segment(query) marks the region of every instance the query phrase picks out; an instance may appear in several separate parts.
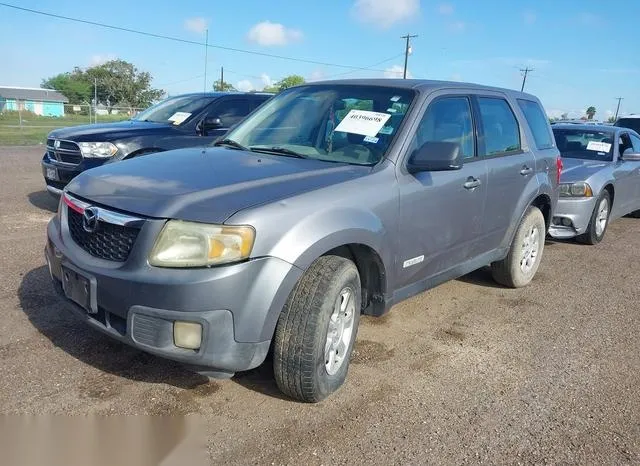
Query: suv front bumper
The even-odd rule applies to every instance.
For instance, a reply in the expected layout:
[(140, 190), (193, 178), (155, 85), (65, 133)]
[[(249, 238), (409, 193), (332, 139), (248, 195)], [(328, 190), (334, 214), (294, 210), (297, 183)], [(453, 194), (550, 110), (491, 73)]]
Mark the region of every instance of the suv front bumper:
[[(120, 266), (90, 256), (61, 231), (59, 218), (55, 217), (48, 225), (48, 237), (45, 254), (54, 287), (68, 301), (70, 310), (88, 324), (113, 338), (150, 353), (187, 364), (198, 372), (218, 376), (255, 368), (263, 362), (267, 354), (278, 317), (289, 295), (302, 273), (300, 269), (277, 258), (261, 258), (242, 263), (214, 268), (190, 269), (166, 269), (136, 264), (135, 258), (131, 258)], [(65, 273), (79, 274), (87, 280), (92, 302), (88, 310), (67, 298), (62, 283)], [(180, 348), (174, 344), (173, 327), (175, 321), (198, 323), (202, 326), (202, 341), (198, 350)]]

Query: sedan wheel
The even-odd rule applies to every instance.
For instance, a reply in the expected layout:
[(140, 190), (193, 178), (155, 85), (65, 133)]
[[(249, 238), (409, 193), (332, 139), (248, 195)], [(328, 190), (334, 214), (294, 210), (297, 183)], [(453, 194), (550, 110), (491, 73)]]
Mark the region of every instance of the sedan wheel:
[(608, 191), (604, 190), (597, 199), (588, 227), (584, 234), (580, 235), (577, 239), (583, 243), (593, 245), (598, 244), (604, 237), (608, 224), (611, 208), (611, 199)]

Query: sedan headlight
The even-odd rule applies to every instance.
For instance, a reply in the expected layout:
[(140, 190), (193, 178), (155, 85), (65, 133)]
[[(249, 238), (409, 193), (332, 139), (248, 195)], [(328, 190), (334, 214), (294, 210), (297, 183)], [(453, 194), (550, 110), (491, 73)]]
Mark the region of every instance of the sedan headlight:
[(176, 220), (171, 220), (166, 223), (158, 237), (149, 258), (149, 262), (152, 266), (182, 268), (211, 266), (240, 261), (249, 258), (255, 240), (255, 230), (249, 226), (228, 226), (199, 223)]
[(116, 154), (118, 149), (114, 144), (107, 142), (80, 142), (78, 144), (82, 153), (83, 157), (92, 158), (106, 158), (111, 157)]
[(591, 188), (589, 184), (585, 182), (577, 182), (573, 183), (560, 183), (560, 197), (592, 197), (593, 193)]

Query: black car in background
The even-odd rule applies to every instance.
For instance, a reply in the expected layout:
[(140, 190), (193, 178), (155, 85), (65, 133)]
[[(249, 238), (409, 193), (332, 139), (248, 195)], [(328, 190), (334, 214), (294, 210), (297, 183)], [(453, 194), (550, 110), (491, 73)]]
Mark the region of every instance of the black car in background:
[(621, 127), (633, 130), (640, 134), (640, 115), (633, 114), (628, 116), (618, 118), (613, 126)]
[(273, 95), (268, 93), (235, 93), (195, 93), (171, 97), (140, 113), (130, 120), (114, 123), (85, 125), (56, 129), (49, 134), (46, 143), (46, 152), (42, 160), (42, 168), (47, 190), (57, 197), (69, 181), (81, 172), (104, 164), (153, 153), (187, 147), (208, 145), (224, 134), (233, 126)]

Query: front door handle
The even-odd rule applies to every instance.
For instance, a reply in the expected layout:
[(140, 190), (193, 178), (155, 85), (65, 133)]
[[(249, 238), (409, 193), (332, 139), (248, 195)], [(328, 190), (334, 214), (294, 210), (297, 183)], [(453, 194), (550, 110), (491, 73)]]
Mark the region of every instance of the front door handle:
[(472, 190), (480, 186), (482, 182), (478, 179), (473, 177), (469, 177), (465, 183), (463, 185), (465, 189)]
[(532, 173), (533, 171), (534, 170), (526, 165), (524, 165), (520, 171), (520, 173), (522, 176), (526, 176)]

